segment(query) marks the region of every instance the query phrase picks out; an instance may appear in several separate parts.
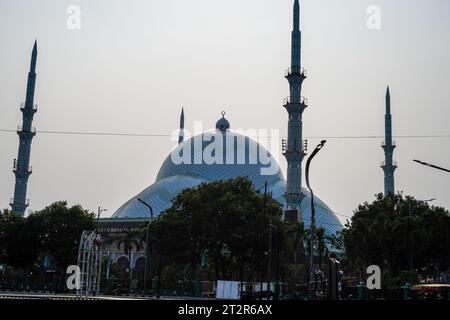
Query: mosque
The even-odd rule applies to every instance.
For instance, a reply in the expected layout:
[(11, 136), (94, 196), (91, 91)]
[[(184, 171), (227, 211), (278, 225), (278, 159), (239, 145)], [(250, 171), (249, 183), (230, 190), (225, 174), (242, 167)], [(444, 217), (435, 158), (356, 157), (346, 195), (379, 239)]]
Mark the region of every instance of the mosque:
[[(302, 162), (306, 154), (306, 142), (302, 137), (303, 113), (308, 106), (307, 99), (302, 96), (302, 84), (306, 77), (306, 71), (302, 68), (301, 57), (300, 0), (295, 0), (293, 10), (293, 23), (291, 51), (291, 65), (284, 76), (289, 81), (290, 95), (284, 101), (284, 108), (288, 114), (288, 139), (283, 141), (283, 154), (288, 162), (286, 180), (275, 158), (260, 144), (251, 138), (235, 132), (223, 113), (213, 131), (200, 134), (189, 139), (184, 140), (184, 109), (181, 114), (178, 145), (167, 157), (160, 169), (155, 182), (142, 192), (126, 202), (109, 218), (100, 220), (101, 225), (108, 230), (127, 228), (159, 215), (171, 206), (171, 201), (182, 191), (208, 182), (232, 179), (238, 177), (246, 177), (252, 181), (255, 188), (261, 192), (266, 191), (284, 207), (285, 219), (292, 221), (303, 221), (308, 229), (311, 221), (310, 208), (310, 193), (302, 187)], [(17, 130), (20, 140), (18, 156), (14, 161), (14, 173), (16, 177), (14, 197), (11, 201), (11, 207), (18, 215), (24, 215), (29, 202), (26, 198), (28, 179), (32, 172), (30, 165), (31, 142), (37, 131), (31, 125), (38, 107), (34, 103), (34, 97), (36, 78), (37, 42), (34, 43), (27, 86), (26, 101), (21, 108), (23, 115), (23, 125)], [(335, 234), (344, 227), (331, 209), (317, 197), (314, 198), (316, 226), (324, 228), (329, 235)], [(387, 161), (385, 170), (389, 169), (391, 163)]]
[[(181, 133), (179, 145), (167, 156), (160, 169), (154, 184), (123, 204), (113, 215), (111, 219), (106, 220), (137, 219), (148, 218), (150, 214), (157, 216), (170, 207), (172, 199), (185, 189), (194, 187), (203, 183), (231, 179), (237, 177), (246, 177), (253, 182), (254, 188), (263, 193), (267, 183), (267, 192), (287, 209), (286, 193), (287, 183), (280, 168), (275, 159), (263, 146), (249, 137), (233, 132), (229, 121), (224, 116), (216, 122), (216, 130), (207, 132), (184, 141)], [(334, 234), (342, 228), (340, 221), (329, 207), (319, 199), (315, 197), (316, 224), (326, 230), (329, 235)], [(308, 191), (303, 189), (305, 196), (302, 202), (300, 212), (307, 228), (310, 224), (310, 195)], [(209, 147), (217, 153), (213, 164), (204, 156), (209, 153)], [(261, 154), (269, 154), (270, 164), (262, 159)], [(152, 212), (148, 208), (142, 201), (151, 206)], [(274, 174), (265, 174), (264, 168), (269, 172)], [(216, 152), (218, 145), (222, 152)], [(211, 147), (215, 142), (215, 150)], [(187, 161), (178, 161), (186, 158)], [(179, 154), (187, 153), (188, 156)], [(243, 161), (238, 161), (241, 156)], [(220, 154), (219, 161), (217, 155)]]
[[(237, 177), (247, 177), (253, 182), (255, 189), (264, 192), (266, 185), (268, 193), (275, 199), (284, 206), (285, 212), (295, 212), (295, 220), (304, 222), (307, 229), (311, 223), (310, 208), (310, 193), (305, 189), (301, 187), (302, 161), (306, 155), (305, 144), (302, 138), (302, 113), (307, 107), (307, 100), (301, 96), (302, 81), (306, 78), (306, 72), (301, 66), (301, 50), (300, 7), (299, 0), (294, 1), (291, 66), (286, 72), (286, 78), (290, 85), (290, 96), (285, 99), (284, 107), (287, 111), (289, 116), (288, 129), (288, 139), (284, 143), (284, 154), (288, 162), (287, 181), (275, 159), (263, 146), (249, 137), (233, 132), (232, 126), (223, 113), (221, 118), (217, 121), (214, 131), (203, 133), (184, 141), (184, 110), (180, 118), (180, 131), (178, 147), (169, 154), (160, 169), (155, 182), (142, 192), (126, 202), (113, 214), (112, 218), (102, 221), (111, 223), (123, 220), (143, 219), (159, 215), (171, 206), (171, 202), (181, 191), (207, 182), (231, 179)], [(322, 201), (315, 196), (316, 225), (325, 229), (327, 234), (331, 235), (342, 229), (342, 224), (331, 209)], [(261, 155), (270, 155), (270, 164), (263, 160)], [(214, 159), (205, 159), (204, 154), (212, 154)]]
[[(215, 126), (215, 130), (197, 135), (189, 139), (184, 139), (184, 127), (185, 115), (183, 109), (181, 113), (178, 145), (167, 157), (160, 168), (155, 182), (143, 191), (127, 201), (110, 218), (100, 219), (100, 232), (109, 235), (140, 227), (145, 223), (158, 216), (171, 206), (171, 201), (184, 190), (204, 183), (242, 177), (246, 177), (253, 182), (254, 187), (261, 192), (267, 192), (284, 207), (285, 219), (292, 221), (303, 221), (307, 229), (311, 223), (311, 194), (302, 185), (302, 162), (306, 154), (306, 144), (302, 137), (302, 113), (308, 106), (307, 99), (301, 95), (302, 84), (306, 77), (306, 72), (301, 66), (300, 3), (295, 0), (294, 6), (291, 57), (291, 66), (284, 74), (290, 85), (290, 96), (285, 99), (283, 108), (288, 112), (288, 140), (283, 142), (283, 153), (288, 163), (286, 180), (274, 157), (260, 144), (251, 138), (233, 131), (232, 125), (223, 112)], [(314, 195), (315, 219), (316, 227), (325, 229), (327, 235), (333, 235), (344, 228), (335, 213), (322, 201)], [(126, 266), (129, 262), (134, 270), (141, 268), (145, 260), (145, 252), (132, 253), (131, 262), (126, 255), (113, 247), (109, 247), (111, 258), (120, 265)], [(264, 161), (267, 156), (271, 161)], [(205, 155), (210, 155), (209, 160)]]
[[(111, 217), (99, 220), (99, 231), (107, 235), (122, 233), (126, 230), (136, 228), (158, 216), (171, 206), (171, 201), (182, 191), (208, 182), (232, 179), (238, 177), (246, 177), (253, 182), (254, 187), (261, 192), (267, 191), (276, 200), (283, 205), (285, 219), (289, 221), (303, 221), (307, 229), (311, 223), (311, 194), (302, 185), (302, 163), (307, 153), (302, 131), (303, 113), (308, 106), (307, 99), (302, 96), (302, 84), (306, 77), (306, 71), (302, 68), (301, 59), (300, 0), (294, 0), (294, 7), (291, 52), (291, 65), (285, 74), (290, 90), (290, 96), (285, 98), (283, 107), (288, 114), (288, 139), (283, 141), (283, 154), (287, 161), (287, 177), (285, 178), (277, 162), (263, 146), (251, 138), (234, 131), (230, 122), (225, 117), (225, 112), (218, 121), (213, 131), (203, 133), (188, 139), (184, 139), (184, 110), (181, 114), (178, 145), (167, 157), (159, 171), (155, 182), (140, 193), (127, 201)], [(14, 172), (16, 176), (16, 185), (14, 198), (11, 202), (12, 209), (22, 216), (28, 204), (26, 198), (26, 189), (28, 178), (31, 173), (29, 166), (31, 141), (36, 132), (31, 125), (36, 108), (33, 102), (36, 73), (35, 69), (37, 53), (37, 48), (35, 42), (30, 70), (27, 89), (27, 100), (22, 108), (24, 125), (18, 132), (21, 142), (17, 161), (14, 162)], [(315, 219), (316, 227), (323, 228), (328, 235), (334, 235), (344, 227), (332, 210), (320, 198), (314, 197)], [(119, 259), (127, 260), (124, 264), (128, 264), (127, 255), (110, 246), (112, 258), (117, 263)], [(136, 252), (129, 262), (132, 269), (144, 259), (144, 252)], [(393, 175), (392, 157), (388, 157), (384, 168), (386, 172)], [(394, 150), (389, 140), (386, 151)], [(204, 154), (211, 155), (205, 158)]]

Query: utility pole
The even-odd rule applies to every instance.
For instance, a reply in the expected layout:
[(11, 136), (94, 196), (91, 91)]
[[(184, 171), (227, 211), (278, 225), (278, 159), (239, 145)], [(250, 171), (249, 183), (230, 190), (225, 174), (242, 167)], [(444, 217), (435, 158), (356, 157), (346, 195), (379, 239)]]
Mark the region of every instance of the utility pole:
[(267, 270), (268, 274), (267, 278), (268, 280), (268, 291), (269, 293), (271, 289), (272, 275), (272, 226), (272, 216), (271, 212), (267, 213), (267, 181), (265, 184), (265, 205), (266, 217), (268, 213), (268, 217), (269, 221), (268, 230), (268, 253), (267, 257), (268, 261), (268, 268)]
[(148, 273), (149, 247), (150, 249), (149, 240), (149, 230), (151, 223), (153, 219), (153, 210), (151, 206), (143, 200), (142, 199), (138, 199), (138, 201), (144, 205), (149, 209), (150, 213), (150, 220), (147, 225), (146, 232), (146, 250), (145, 263), (144, 278), (144, 282), (143, 289), (145, 295), (146, 293), (147, 285)]
[(100, 216), (102, 212), (106, 212), (108, 210), (106, 209), (102, 209), (99, 205), (97, 215), (96, 227), (96, 231), (97, 229), (98, 231), (99, 223)]
[(264, 273), (264, 261), (266, 256), (265, 245), (264, 229), (265, 221), (267, 213), (267, 182), (265, 182), (264, 187), (264, 209), (262, 221), (263, 223), (263, 228), (261, 246), (262, 246), (261, 251), (262, 255), (261, 260), (261, 266), (260, 285), (260, 300), (262, 300), (263, 296)]
[[(157, 279), (157, 299), (160, 299), (161, 278), (161, 268), (162, 250), (162, 244), (160, 239), (156, 239), (158, 240), (158, 258)], [(155, 238), (154, 240), (156, 240)]]
[(274, 300), (278, 300), (279, 296), (279, 283), (280, 263), (280, 231), (281, 231), (279, 227), (270, 223), (269, 225), (270, 229), (274, 228), (277, 230), (276, 237), (276, 279), (275, 283)]
[(277, 250), (276, 255), (277, 253), (276, 260), (276, 281), (275, 296), (275, 300), (279, 300), (280, 290), (279, 286), (280, 286), (279, 280), (280, 276), (280, 234), (280, 230), (277, 226)]

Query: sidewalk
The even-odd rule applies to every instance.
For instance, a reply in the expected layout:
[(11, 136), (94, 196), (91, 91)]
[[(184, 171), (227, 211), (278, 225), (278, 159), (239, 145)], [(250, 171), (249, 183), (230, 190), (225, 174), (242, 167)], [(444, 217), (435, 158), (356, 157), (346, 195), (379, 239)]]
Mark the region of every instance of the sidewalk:
[(78, 296), (74, 294), (56, 294), (48, 292), (20, 292), (0, 291), (0, 300), (5, 299), (14, 299), (37, 300), (103, 300), (168, 300), (215, 300), (213, 299), (202, 298), (194, 297), (170, 297), (166, 296), (158, 298), (151, 296), (130, 295), (110, 296), (106, 295), (88, 296)]

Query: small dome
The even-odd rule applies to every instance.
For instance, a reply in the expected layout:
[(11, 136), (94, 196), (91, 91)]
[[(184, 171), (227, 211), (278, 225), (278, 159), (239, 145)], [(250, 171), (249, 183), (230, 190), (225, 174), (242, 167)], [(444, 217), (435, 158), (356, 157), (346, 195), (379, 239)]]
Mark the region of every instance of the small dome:
[(217, 121), (216, 125), (216, 129), (220, 130), (220, 131), (224, 132), (229, 129), (230, 129), (230, 124), (228, 120), (223, 116), (225, 116), (225, 112), (222, 112), (222, 118)]

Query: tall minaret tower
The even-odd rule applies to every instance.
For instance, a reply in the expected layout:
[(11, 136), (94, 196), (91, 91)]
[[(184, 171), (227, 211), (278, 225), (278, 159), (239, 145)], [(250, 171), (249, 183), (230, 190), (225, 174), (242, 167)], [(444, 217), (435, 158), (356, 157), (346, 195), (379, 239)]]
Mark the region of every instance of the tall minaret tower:
[(29, 165), (32, 140), (36, 132), (32, 125), (33, 118), (38, 108), (34, 104), (34, 99), (36, 75), (35, 71), (37, 58), (37, 41), (35, 41), (32, 52), (30, 68), (28, 75), (26, 98), (25, 103), (22, 103), (20, 110), (22, 111), (23, 117), (23, 122), (22, 126), (18, 128), (17, 132), (19, 136), (20, 143), (18, 153), (18, 158), (14, 160), (13, 169), (16, 179), (14, 197), (11, 203), (12, 210), (16, 213), (23, 216), (28, 205), (28, 201), (26, 197), (28, 179), (32, 171)]
[(385, 141), (382, 147), (384, 150), (385, 156), (385, 160), (382, 165), (382, 168), (384, 172), (384, 177), (385, 187), (384, 195), (395, 194), (394, 179), (394, 173), (398, 166), (393, 162), (393, 153), (396, 146), (393, 142), (392, 137), (392, 125), (390, 93), (389, 87), (388, 85), (386, 95), (386, 104), (385, 127)]
[(179, 138), (178, 142), (179, 144), (183, 142), (184, 140), (184, 109), (183, 107), (181, 112), (180, 119), (180, 125)]
[(302, 83), (306, 78), (306, 74), (301, 65), (301, 42), (300, 19), (300, 5), (298, 0), (295, 0), (294, 5), (291, 57), (291, 68), (287, 69), (286, 78), (289, 82), (290, 88), (290, 96), (286, 98), (284, 104), (289, 116), (287, 145), (284, 146), (284, 154), (287, 160), (288, 165), (287, 172), (287, 191), (285, 195), (287, 202), (288, 210), (298, 210), (298, 220), (302, 220), (302, 216), (300, 210), (300, 205), (304, 196), (302, 192), (302, 168), (301, 164), (304, 157), (306, 155), (302, 138), (302, 116), (303, 112), (307, 106), (307, 100), (301, 96)]

